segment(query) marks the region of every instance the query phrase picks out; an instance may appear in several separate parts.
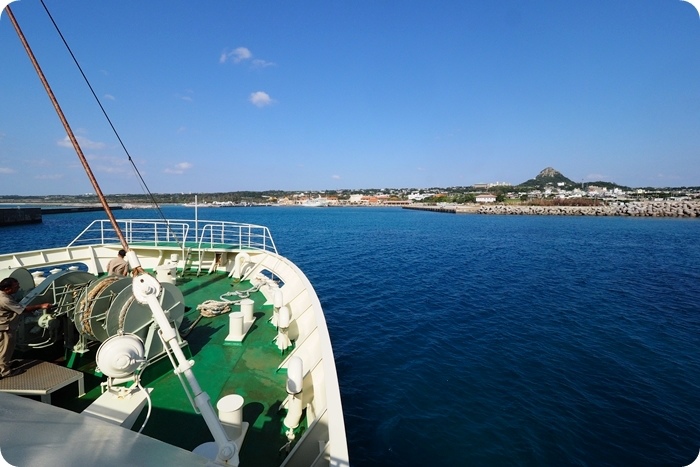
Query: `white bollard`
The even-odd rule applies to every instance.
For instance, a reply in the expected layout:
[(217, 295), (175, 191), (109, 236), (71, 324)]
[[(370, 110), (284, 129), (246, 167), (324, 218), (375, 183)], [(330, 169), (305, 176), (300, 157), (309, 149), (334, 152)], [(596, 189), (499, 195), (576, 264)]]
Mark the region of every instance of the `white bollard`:
[(239, 312), (233, 312), (229, 314), (229, 333), (225, 340), (228, 341), (240, 342), (244, 335), (244, 323), (243, 314)]
[(161, 283), (167, 283), (176, 284), (176, 267), (172, 265), (167, 264), (156, 267), (156, 279)]
[(235, 394), (231, 394), (220, 399), (217, 404), (217, 409), (219, 414), (219, 418), (230, 440), (235, 441), (242, 435), (242, 410), (244, 403), (244, 399), (242, 396)]
[(240, 307), (244, 318), (244, 322), (248, 323), (254, 320), (253, 313), (254, 301), (251, 299), (243, 299), (240, 303)]

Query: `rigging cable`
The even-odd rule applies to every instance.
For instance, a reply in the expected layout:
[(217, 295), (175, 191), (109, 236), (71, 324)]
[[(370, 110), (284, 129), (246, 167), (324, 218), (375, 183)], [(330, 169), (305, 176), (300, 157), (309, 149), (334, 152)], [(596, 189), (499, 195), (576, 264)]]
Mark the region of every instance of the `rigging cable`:
[(130, 154), (122, 140), (101, 102), (94, 90), (78, 61), (48, 9), (43, 0), (40, 1), (49, 18), (83, 78), (111, 128), (122, 148), (127, 156), (128, 160), (137, 176), (142, 187), (153, 204), (160, 217), (165, 223), (166, 228), (170, 234), (172, 234), (178, 244), (182, 246), (178, 237), (175, 232), (171, 229), (170, 225), (165, 216), (135, 164)]
[(100, 188), (76, 138), (48, 82), (15, 18), (9, 5), (6, 5), (5, 10), (42, 84), (65, 130), (88, 177), (112, 226), (124, 249), (128, 249), (128, 244)]

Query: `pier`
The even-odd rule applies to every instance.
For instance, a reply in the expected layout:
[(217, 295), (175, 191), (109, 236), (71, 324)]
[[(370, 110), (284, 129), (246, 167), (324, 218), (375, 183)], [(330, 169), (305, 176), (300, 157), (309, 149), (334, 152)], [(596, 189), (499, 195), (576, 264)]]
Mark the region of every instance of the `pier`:
[(15, 225), (38, 223), (42, 223), (42, 217), (41, 208), (2, 208), (0, 211), (0, 226)]
[(436, 212), (457, 214), (464, 213), (475, 213), (482, 207), (477, 205), (462, 205), (440, 206), (427, 206), (418, 205), (414, 206), (403, 206), (402, 209), (408, 209), (415, 210)]
[(626, 203), (618, 203), (595, 206), (553, 206), (531, 205), (509, 205), (497, 204), (475, 205), (431, 206), (404, 206), (403, 209), (409, 209), (436, 212), (464, 214), (501, 215), (575, 216), (618, 216), (641, 217), (669, 217), (696, 218), (700, 217), (700, 202), (696, 201), (637, 201)]
[(447, 207), (437, 206), (403, 206), (402, 209), (416, 210), (425, 211), (437, 212), (450, 213), (456, 213), (456, 210), (454, 206)]
[[(91, 206), (61, 206), (53, 208), (27, 207), (5, 208), (0, 208), (0, 226), (19, 225), (38, 223), (43, 221), (43, 215), (65, 213), (90, 212), (103, 211), (103, 207)], [(111, 206), (112, 210), (117, 210), (122, 209), (122, 206)]]
[[(83, 207), (69, 207), (61, 206), (63, 207), (49, 208), (41, 208), (41, 213), (44, 214), (72, 213), (79, 212), (90, 212), (105, 211), (101, 206)], [(113, 211), (122, 209), (122, 206), (109, 206)]]

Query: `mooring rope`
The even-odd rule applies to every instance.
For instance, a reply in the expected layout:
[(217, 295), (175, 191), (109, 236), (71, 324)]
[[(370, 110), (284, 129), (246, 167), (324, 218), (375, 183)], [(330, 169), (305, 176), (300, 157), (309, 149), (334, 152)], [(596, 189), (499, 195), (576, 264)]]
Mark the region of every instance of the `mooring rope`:
[[(249, 297), (253, 293), (258, 291), (262, 284), (259, 284), (246, 290), (229, 292), (225, 293), (220, 296), (220, 301), (214, 300), (207, 300), (196, 307), (199, 312), (201, 316), (208, 317), (213, 317), (230, 312), (231, 310), (231, 306), (240, 304), (241, 300)], [(232, 296), (237, 296), (238, 300), (230, 300), (227, 298)]]
[(93, 309), (96, 302), (96, 297), (106, 288), (123, 277), (118, 276), (107, 276), (89, 292), (85, 294), (84, 298), (79, 303), (79, 309), (82, 314), (81, 320), (81, 324), (85, 333), (95, 337), (92, 331), (90, 320)]
[(200, 312), (201, 316), (208, 317), (213, 317), (230, 312), (231, 310), (230, 306), (232, 302), (224, 301), (208, 300), (204, 302), (197, 306), (197, 310)]
[(133, 304), (135, 300), (135, 296), (131, 295), (122, 307), (119, 314), (117, 335), (123, 334), (124, 324), (128, 308)]

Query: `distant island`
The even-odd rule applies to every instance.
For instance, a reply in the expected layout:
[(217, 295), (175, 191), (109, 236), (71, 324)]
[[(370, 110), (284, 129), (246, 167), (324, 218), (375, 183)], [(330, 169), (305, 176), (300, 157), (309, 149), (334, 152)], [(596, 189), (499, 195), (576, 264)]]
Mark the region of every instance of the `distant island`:
[[(643, 187), (633, 188), (602, 181), (579, 183), (573, 181), (551, 167), (546, 167), (536, 176), (518, 185), (499, 183), (476, 184), (471, 186), (414, 188), (370, 188), (349, 190), (284, 191), (280, 190), (201, 193), (112, 194), (105, 196), (110, 204), (126, 207), (134, 206), (175, 204), (180, 205), (192, 203), (196, 194), (199, 203), (213, 205), (286, 205), (303, 204), (309, 200), (324, 199), (329, 206), (346, 205), (469, 204), (500, 203), (513, 204), (587, 206), (614, 202), (625, 203), (638, 201), (693, 200), (700, 198), (700, 187), (685, 187), (665, 188)], [(60, 195), (36, 196), (0, 195), (0, 204), (89, 205), (100, 203), (96, 195)]]

